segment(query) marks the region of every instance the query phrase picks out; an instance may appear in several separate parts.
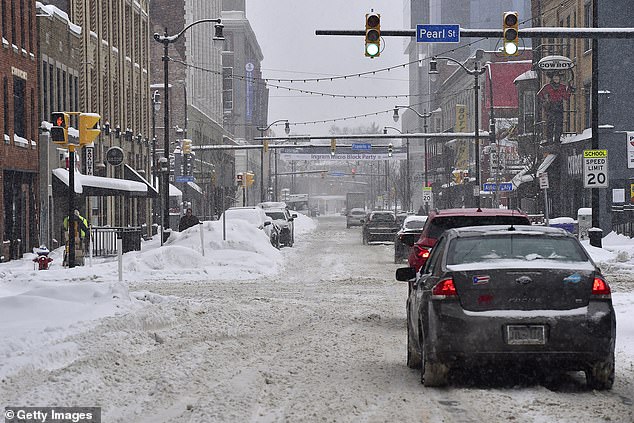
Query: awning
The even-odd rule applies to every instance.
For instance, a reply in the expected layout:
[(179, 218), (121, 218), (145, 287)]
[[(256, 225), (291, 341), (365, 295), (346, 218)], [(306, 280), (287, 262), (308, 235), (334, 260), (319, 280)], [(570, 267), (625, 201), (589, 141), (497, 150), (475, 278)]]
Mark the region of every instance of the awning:
[[(74, 190), (76, 194), (82, 194), (86, 196), (116, 196), (139, 197), (157, 197), (158, 193), (154, 190), (150, 191), (147, 184), (140, 182), (131, 180), (85, 175), (75, 172), (74, 179)], [(69, 187), (69, 174), (68, 169), (58, 168), (53, 170), (54, 179), (62, 183), (65, 187)]]
[[(524, 169), (514, 176), (511, 182), (513, 185), (513, 189), (517, 189), (522, 183), (528, 182), (532, 182), (536, 177), (532, 174), (527, 174), (530, 169), (527, 165)], [(537, 175), (544, 173), (553, 162), (557, 156), (556, 154), (548, 154), (540, 165), (535, 173)]]
[(187, 182), (186, 186), (190, 188), (196, 192), (201, 195), (203, 194), (203, 191), (201, 187), (195, 183), (190, 181), (191, 182)]
[(124, 163), (124, 178), (133, 181), (144, 183), (147, 187), (148, 197), (155, 198), (159, 196), (159, 192), (142, 176), (138, 172), (128, 165)]

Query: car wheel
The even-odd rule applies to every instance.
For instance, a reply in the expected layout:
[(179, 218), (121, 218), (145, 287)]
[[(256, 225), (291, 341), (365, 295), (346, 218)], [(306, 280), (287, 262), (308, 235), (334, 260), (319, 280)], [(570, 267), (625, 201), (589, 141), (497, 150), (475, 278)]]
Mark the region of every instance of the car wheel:
[(448, 381), (448, 375), (449, 371), (448, 367), (441, 363), (431, 360), (424, 347), (424, 339), (421, 333), (419, 335), (419, 339), (421, 355), (421, 383), (428, 387), (436, 387), (445, 386)]
[(421, 359), (420, 355), (413, 347), (412, 342), (410, 336), (410, 325), (408, 317), (407, 330), (407, 365), (409, 368), (416, 369), (420, 368), (421, 364)]
[(592, 364), (590, 368), (585, 371), (587, 384), (589, 388), (596, 390), (608, 390), (612, 388), (614, 382), (615, 372), (615, 366), (614, 353), (612, 353), (609, 359), (605, 361), (599, 361)]

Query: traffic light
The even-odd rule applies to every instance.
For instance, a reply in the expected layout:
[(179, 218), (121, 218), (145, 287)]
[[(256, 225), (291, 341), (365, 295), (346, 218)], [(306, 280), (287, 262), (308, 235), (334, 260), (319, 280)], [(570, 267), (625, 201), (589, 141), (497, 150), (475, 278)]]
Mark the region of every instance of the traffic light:
[(518, 12), (514, 11), (505, 12), (503, 16), (503, 51), (505, 55), (510, 56), (518, 55), (519, 51), (519, 38), (518, 27), (519, 23)]
[(236, 175), (236, 182), (238, 186), (243, 186), (243, 175), (244, 174), (240, 173)]
[(335, 157), (334, 156), (336, 152), (336, 141), (333, 137), (333, 139), (331, 139), (331, 156)]
[(391, 142), (389, 145), (388, 143), (388, 150), (387, 148), (388, 156), (388, 157), (392, 157), (393, 155), (393, 146)]
[(323, 171), (319, 173), (321, 174), (321, 179), (324, 179), (326, 174), (327, 173)]
[(51, 118), (53, 125), (50, 131), (51, 140), (55, 143), (60, 144), (66, 145), (68, 142), (68, 131), (69, 123), (70, 119), (69, 114), (62, 112), (53, 112)]
[(356, 175), (356, 168), (352, 168), (351, 171), (352, 178), (354, 179)]
[(263, 143), (263, 151), (264, 153), (268, 153), (269, 148), (269, 144), (268, 140), (264, 140)]
[(380, 14), (376, 13), (367, 13), (365, 19), (365, 56), (372, 58), (380, 56)]
[(92, 143), (94, 139), (98, 137), (101, 132), (98, 127), (98, 123), (101, 118), (100, 114), (90, 113), (81, 113), (79, 116), (79, 142), (81, 146), (83, 146)]
[(192, 139), (183, 139), (182, 153), (185, 154), (191, 154)]

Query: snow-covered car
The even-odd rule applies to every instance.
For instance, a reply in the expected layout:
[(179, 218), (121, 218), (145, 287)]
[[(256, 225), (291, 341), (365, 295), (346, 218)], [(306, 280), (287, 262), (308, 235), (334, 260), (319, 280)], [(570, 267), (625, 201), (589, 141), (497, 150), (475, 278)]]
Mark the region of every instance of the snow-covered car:
[(280, 228), (280, 243), (285, 246), (292, 247), (294, 243), (294, 220), (298, 215), (290, 212), (287, 208), (265, 208), (265, 214), (273, 220)]
[(268, 201), (266, 202), (262, 202), (257, 204), (257, 206), (261, 208), (266, 210), (269, 209), (288, 209), (288, 205), (284, 202), (274, 201)]
[(362, 221), (366, 215), (366, 211), (362, 208), (353, 208), (347, 212), (346, 217), (346, 228), (349, 228), (353, 226), (362, 226)]
[(397, 269), (396, 279), (413, 284), (407, 300), (407, 366), (421, 369), (421, 380), (425, 386), (446, 385), (451, 369), (471, 369), (476, 366), (500, 369), (516, 366), (547, 372), (584, 371), (589, 388), (599, 390), (610, 389), (614, 383), (616, 319), (608, 283), (577, 238), (560, 228), (509, 225), (468, 227), (446, 230), (440, 237), (419, 274), (411, 267)]
[(408, 258), (410, 249), (419, 238), (425, 223), (427, 219), (427, 215), (408, 215), (405, 219), (396, 235), (394, 242), (394, 263), (401, 263), (403, 260)]
[(227, 220), (238, 219), (244, 220), (254, 225), (265, 232), (269, 238), (272, 245), (280, 249), (280, 237), (281, 229), (278, 224), (273, 221), (273, 219), (266, 215), (265, 211), (259, 207), (232, 207), (228, 209), (221, 215), (220, 220), (225, 219)]

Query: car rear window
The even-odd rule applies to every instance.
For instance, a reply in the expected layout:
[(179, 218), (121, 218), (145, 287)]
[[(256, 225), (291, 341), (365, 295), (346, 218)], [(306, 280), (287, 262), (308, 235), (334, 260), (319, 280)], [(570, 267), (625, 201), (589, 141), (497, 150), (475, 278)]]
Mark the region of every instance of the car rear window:
[(412, 220), (405, 222), (405, 228), (408, 229), (420, 229), (424, 227), (425, 221), (421, 220)]
[(530, 262), (536, 260), (544, 260), (560, 262), (587, 262), (588, 259), (581, 246), (576, 240), (568, 237), (558, 237), (538, 235), (519, 235), (499, 235), (457, 238), (452, 241), (448, 248), (447, 265), (455, 265), (471, 263), (481, 263), (502, 260), (509, 260)]
[(266, 215), (270, 217), (275, 220), (285, 220), (285, 214), (282, 212), (266, 212)]
[(394, 215), (387, 213), (378, 213), (372, 215), (371, 220), (375, 222), (393, 222), (396, 220), (395, 219)]
[(447, 217), (437, 216), (431, 221), (427, 237), (435, 239), (439, 238), (446, 229), (456, 228), (470, 226), (497, 225), (530, 225), (530, 221), (524, 216), (518, 215), (516, 216), (445, 216)]

